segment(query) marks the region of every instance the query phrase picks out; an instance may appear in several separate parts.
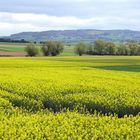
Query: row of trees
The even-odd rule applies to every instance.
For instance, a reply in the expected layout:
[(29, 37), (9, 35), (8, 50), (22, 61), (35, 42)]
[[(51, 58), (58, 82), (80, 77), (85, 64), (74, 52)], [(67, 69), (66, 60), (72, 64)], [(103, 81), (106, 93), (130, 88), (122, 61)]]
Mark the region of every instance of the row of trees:
[[(44, 42), (41, 46), (41, 50), (44, 56), (56, 56), (63, 52), (64, 46), (63, 44), (57, 41), (46, 41), (48, 42)], [(27, 51), (28, 56), (35, 56), (39, 54), (40, 50), (40, 48), (34, 44), (32, 43), (30, 44), (28, 44), (25, 49), (26, 53)]]
[[(123, 44), (115, 44), (115, 43), (102, 40), (96, 40), (95, 42), (91, 44), (79, 43), (76, 45), (74, 50), (76, 54), (78, 54), (80, 56), (84, 54), (89, 55), (140, 55), (140, 44), (135, 42), (131, 42)], [(41, 47), (39, 47), (34, 43), (28, 44), (25, 49), (25, 50), (29, 56), (35, 56), (39, 54), (40, 50), (41, 50), (44, 56), (56, 56), (63, 52), (64, 48), (64, 45), (61, 43), (57, 41), (48, 41), (38, 45)]]
[(29, 43), (29, 41), (23, 40), (25, 39), (17, 40), (16, 40), (8, 38), (0, 38), (0, 42), (4, 42), (13, 43)]
[(123, 44), (116, 44), (112, 42), (108, 42), (103, 40), (97, 40), (92, 44), (78, 43), (75, 48), (75, 53), (79, 55), (80, 56), (84, 54), (93, 55), (140, 55), (140, 44), (135, 42), (131, 42)]

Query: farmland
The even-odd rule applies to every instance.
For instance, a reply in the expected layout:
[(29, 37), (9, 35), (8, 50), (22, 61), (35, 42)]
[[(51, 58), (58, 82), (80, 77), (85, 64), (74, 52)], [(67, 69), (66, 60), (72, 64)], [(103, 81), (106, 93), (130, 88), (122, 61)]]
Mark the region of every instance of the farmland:
[(0, 139), (53, 139), (97, 139), (111, 139), (115, 140), (130, 139), (140, 139), (140, 115), (139, 117), (140, 108), (140, 57), (120, 56), (85, 56), (81, 57), (75, 56), (61, 56), (57, 57), (35, 57), (31, 58), (27, 57), (7, 58), (6, 57), (0, 58)]
[(0, 42), (0, 51), (4, 51), (13, 52), (24, 52), (24, 49), (26, 45), (26, 43), (10, 43), (4, 42)]
[[(24, 56), (26, 55), (25, 50), (26, 45), (27, 47), (27, 43), (14, 43), (0, 42), (0, 56)], [(64, 52), (60, 55), (65, 56), (71, 56), (75, 55), (74, 52), (74, 46), (65, 46), (64, 48)], [(40, 48), (41, 45), (40, 44), (36, 45)]]

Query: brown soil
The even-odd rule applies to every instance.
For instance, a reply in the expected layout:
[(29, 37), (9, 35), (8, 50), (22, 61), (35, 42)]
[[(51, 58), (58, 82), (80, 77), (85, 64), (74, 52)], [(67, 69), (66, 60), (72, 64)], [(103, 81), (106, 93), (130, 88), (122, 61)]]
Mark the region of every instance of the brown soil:
[(27, 54), (23, 52), (8, 52), (0, 51), (0, 57), (4, 56), (2, 57), (6, 56), (10, 56), (8, 57), (13, 56), (13, 57), (16, 56), (14, 57), (19, 56), (25, 56)]

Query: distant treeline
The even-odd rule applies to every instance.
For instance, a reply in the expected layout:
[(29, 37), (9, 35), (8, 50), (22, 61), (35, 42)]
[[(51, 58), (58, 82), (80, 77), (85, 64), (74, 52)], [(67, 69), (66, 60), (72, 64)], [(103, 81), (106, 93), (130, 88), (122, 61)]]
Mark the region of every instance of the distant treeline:
[(4, 42), (13, 43), (28, 43), (30, 42), (23, 39), (19, 40), (15, 40), (8, 38), (0, 38), (0, 42)]
[(116, 44), (112, 42), (104, 41), (106, 40), (99, 40), (101, 39), (97, 40), (93, 43), (89, 44), (82, 43), (82, 42), (77, 44), (75, 48), (75, 53), (76, 53), (81, 56), (81, 55), (85, 54), (90, 55), (132, 55), (130, 56), (136, 55), (140, 55), (140, 43), (136, 42), (132, 42)]

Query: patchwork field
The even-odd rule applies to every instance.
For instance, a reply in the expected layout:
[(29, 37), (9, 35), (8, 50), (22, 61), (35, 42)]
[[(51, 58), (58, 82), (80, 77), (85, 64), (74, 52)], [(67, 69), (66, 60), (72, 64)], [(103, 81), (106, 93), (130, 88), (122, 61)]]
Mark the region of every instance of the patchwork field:
[(27, 44), (25, 43), (8, 43), (0, 42), (0, 51), (14, 52), (24, 52), (24, 49)]
[(140, 114), (139, 116), (140, 108), (140, 57), (119, 57), (115, 56), (113, 57), (105, 56), (101, 57), (97, 56), (92, 57), (88, 56), (79, 57), (75, 56), (74, 57), (70, 56), (65, 57), (61, 56), (59, 57), (46, 57), (24, 58), (0, 58), (0, 139), (42, 139), (47, 139), (51, 140), (58, 139), (84, 139), (103, 140), (101, 139), (121, 140), (125, 139), (136, 140), (140, 140)]
[[(26, 48), (27, 43), (10, 43), (0, 42), (0, 56), (24, 56), (26, 55), (25, 50), (25, 46)], [(74, 52), (74, 46), (65, 46), (64, 49), (63, 54), (62, 52), (61, 56), (71, 56), (75, 55)], [(40, 45), (37, 46), (40, 47)], [(40, 54), (41, 56), (41, 53)]]

